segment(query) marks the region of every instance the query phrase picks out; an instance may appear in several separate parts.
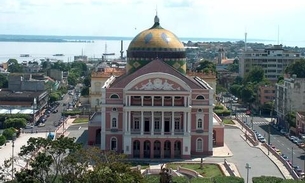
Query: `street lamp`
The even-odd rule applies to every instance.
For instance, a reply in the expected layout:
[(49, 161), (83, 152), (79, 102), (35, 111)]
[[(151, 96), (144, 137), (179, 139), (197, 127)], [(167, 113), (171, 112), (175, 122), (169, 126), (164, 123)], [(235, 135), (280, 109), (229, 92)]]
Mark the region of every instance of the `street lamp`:
[(293, 153), (294, 150), (292, 146), (292, 161), (291, 162), (293, 166), (293, 155), (294, 151)]
[(246, 162), (246, 167), (245, 167), (247, 170), (247, 172), (246, 183), (250, 182), (249, 181), (249, 171), (251, 168), (251, 166), (247, 163)]
[(12, 136), (12, 167), (11, 172), (12, 170), (12, 174), (11, 177), (12, 175), (12, 180), (14, 180), (14, 146), (15, 148), (14, 144), (16, 136), (16, 134), (15, 132)]
[(254, 130), (253, 125), (253, 113), (251, 116), (252, 129), (253, 130)]

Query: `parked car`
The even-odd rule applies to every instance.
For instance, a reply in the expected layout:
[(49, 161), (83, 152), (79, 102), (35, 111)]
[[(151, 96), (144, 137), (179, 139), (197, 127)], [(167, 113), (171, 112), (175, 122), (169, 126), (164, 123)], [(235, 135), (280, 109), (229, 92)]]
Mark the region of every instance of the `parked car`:
[(264, 137), (261, 137), (257, 139), (262, 143), (266, 143), (266, 141)]
[(59, 112), (58, 111), (58, 109), (56, 109), (52, 112), (55, 113)]

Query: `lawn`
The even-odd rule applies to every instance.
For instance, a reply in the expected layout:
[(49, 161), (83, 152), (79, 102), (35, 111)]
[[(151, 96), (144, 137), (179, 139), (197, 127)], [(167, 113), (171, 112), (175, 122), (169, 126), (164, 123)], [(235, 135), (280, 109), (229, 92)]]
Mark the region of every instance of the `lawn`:
[(185, 163), (181, 164), (177, 163), (178, 164), (174, 163), (176, 164), (167, 164), (167, 168), (168, 167), (176, 170), (178, 165), (179, 166), (190, 169), (197, 171), (198, 173), (204, 177), (208, 177), (223, 176), (223, 174), (221, 170), (218, 165), (214, 164), (203, 164), (203, 169), (200, 169), (200, 165), (199, 163), (195, 164)]
[(230, 119), (225, 118), (224, 120), (223, 118), (223, 123), (226, 124), (236, 124)]
[(89, 121), (88, 118), (77, 118), (72, 122), (75, 123), (87, 123)]

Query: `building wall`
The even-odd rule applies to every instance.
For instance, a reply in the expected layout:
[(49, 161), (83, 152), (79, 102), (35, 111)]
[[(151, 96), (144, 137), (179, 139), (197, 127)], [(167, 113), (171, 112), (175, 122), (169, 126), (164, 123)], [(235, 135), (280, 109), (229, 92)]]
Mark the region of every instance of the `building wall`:
[(48, 76), (55, 80), (60, 81), (64, 80), (63, 79), (63, 71), (61, 71), (57, 69), (49, 69), (47, 75), (48, 73)]
[(304, 136), (305, 134), (305, 112), (299, 112), (301, 111), (297, 112), (296, 113), (296, 129), (297, 135), (299, 135)]
[(271, 86), (263, 85), (264, 86), (259, 86), (258, 89), (258, 96), (259, 104), (262, 105), (266, 103), (267, 102), (272, 102), (275, 98), (275, 86)]
[(263, 68), (265, 72), (265, 76), (268, 80), (275, 81), (279, 78), (278, 77), (282, 75), (286, 67), (291, 63), (300, 58), (300, 54), (299, 53), (286, 50), (283, 50), (281, 45), (275, 45), (274, 48), (265, 49), (259, 50), (246, 50), (248, 51), (242, 53), (240, 57), (241, 58), (239, 64), (239, 74), (241, 77), (245, 77), (245, 76), (254, 66), (258, 66)]
[(284, 83), (282, 83), (276, 84), (276, 109), (278, 117), (282, 120), (284, 119), (285, 115), (286, 115), (291, 111), (305, 111), (305, 97), (304, 93), (305, 89), (305, 78), (299, 78), (294, 77), (290, 78), (284, 78)]

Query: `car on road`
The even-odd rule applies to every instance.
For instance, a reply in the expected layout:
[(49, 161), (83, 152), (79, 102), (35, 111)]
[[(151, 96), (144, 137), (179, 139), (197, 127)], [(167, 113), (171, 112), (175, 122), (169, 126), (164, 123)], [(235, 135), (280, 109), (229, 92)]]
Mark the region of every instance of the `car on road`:
[(39, 123), (38, 127), (44, 127), (45, 125), (45, 123)]
[(27, 124), (25, 128), (26, 129), (32, 129), (33, 127), (33, 125)]
[(58, 111), (58, 109), (56, 109), (52, 112), (55, 113), (59, 112)]
[(287, 156), (284, 154), (282, 154), (281, 157), (286, 161), (288, 161), (289, 160)]
[(259, 137), (258, 140), (262, 143), (266, 143), (266, 141), (264, 137)]

